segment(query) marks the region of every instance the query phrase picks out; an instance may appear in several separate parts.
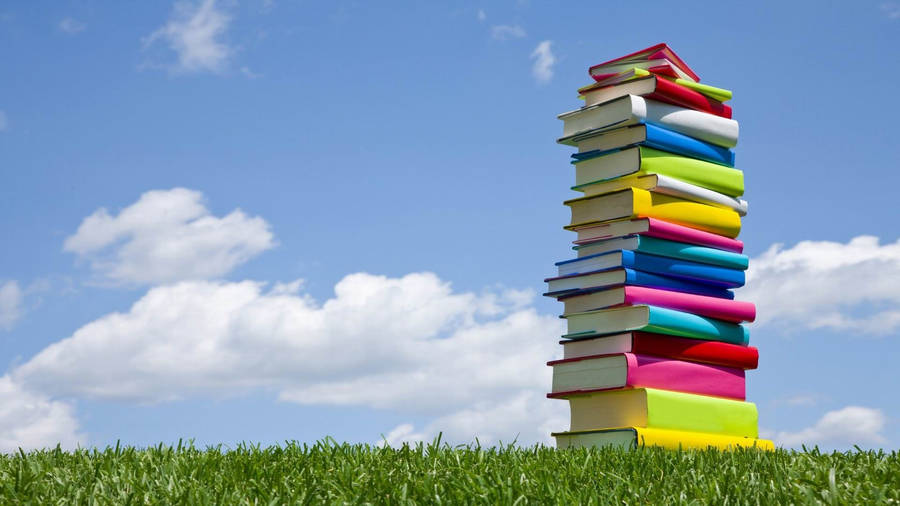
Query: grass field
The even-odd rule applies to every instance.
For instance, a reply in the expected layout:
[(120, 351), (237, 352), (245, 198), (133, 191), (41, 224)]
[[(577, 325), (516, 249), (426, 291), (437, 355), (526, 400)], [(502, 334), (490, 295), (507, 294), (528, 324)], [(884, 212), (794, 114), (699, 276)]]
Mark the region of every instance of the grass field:
[(814, 503), (837, 504), (896, 504), (900, 499), (900, 454), (858, 450), (849, 453), (721, 451), (677, 452), (649, 448), (630, 452), (612, 449), (561, 451), (546, 447), (524, 448), (451, 447), (437, 444), (410, 446), (395, 449), (324, 442), (313, 445), (289, 444), (273, 447), (242, 446), (199, 449), (189, 445), (73, 451), (48, 450), (0, 456), (0, 503), (69, 504), (302, 504), (335, 503), (451, 504), (468, 503), (493, 504), (601, 503), (636, 504), (736, 504)]

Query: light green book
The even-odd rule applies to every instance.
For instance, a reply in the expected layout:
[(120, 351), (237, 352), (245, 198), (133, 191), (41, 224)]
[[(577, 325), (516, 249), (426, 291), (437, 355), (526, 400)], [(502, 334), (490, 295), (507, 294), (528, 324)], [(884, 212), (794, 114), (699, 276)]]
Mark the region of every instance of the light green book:
[(571, 431), (582, 431), (628, 427), (636, 427), (690, 431), (741, 437), (758, 438), (758, 412), (754, 403), (717, 397), (649, 388), (634, 388), (603, 391), (566, 397), (570, 404), (571, 418)]
[(744, 192), (744, 180), (742, 171), (736, 169), (694, 158), (687, 157), (643, 146), (635, 146), (599, 156), (573, 161), (576, 171), (575, 185), (573, 189), (580, 189), (593, 184), (627, 176), (643, 176), (653, 174), (663, 175), (732, 197), (742, 196)]

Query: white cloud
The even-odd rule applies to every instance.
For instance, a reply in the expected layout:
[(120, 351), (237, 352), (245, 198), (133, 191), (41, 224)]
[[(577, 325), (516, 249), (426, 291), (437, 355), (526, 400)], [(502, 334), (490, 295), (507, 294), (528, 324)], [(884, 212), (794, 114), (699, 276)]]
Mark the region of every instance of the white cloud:
[(889, 19), (900, 19), (900, 4), (893, 2), (885, 2), (880, 5), (880, 8)]
[(58, 444), (65, 449), (73, 448), (82, 443), (84, 438), (78, 431), (78, 424), (72, 407), (68, 404), (58, 401), (53, 401), (44, 396), (24, 390), (7, 375), (0, 377), (0, 453), (13, 453), (20, 447), (26, 450), (54, 447)]
[[(234, 50), (221, 40), (228, 28), (231, 18), (228, 14), (217, 8), (215, 0), (204, 0), (197, 5), (186, 1), (176, 2), (171, 16), (167, 23), (142, 40), (145, 49), (162, 40), (177, 56), (177, 63), (161, 66), (175, 73), (210, 72), (223, 72), (227, 67)], [(151, 63), (151, 67), (160, 67)]]
[(544, 84), (550, 81), (553, 76), (553, 67), (556, 61), (556, 58), (551, 49), (552, 41), (546, 40), (539, 43), (535, 49), (531, 54), (531, 59), (535, 60), (531, 70), (534, 77), (539, 84)]
[(259, 217), (248, 217), (239, 208), (220, 218), (212, 215), (204, 205), (202, 193), (182, 188), (146, 192), (138, 200), (114, 216), (104, 208), (99, 209), (82, 221), (76, 233), (65, 240), (64, 249), (90, 261), (95, 272), (114, 282), (140, 284), (169, 282), (186, 279), (203, 279), (220, 277), (261, 252), (274, 247), (274, 239), (267, 222)]
[(878, 238), (871, 236), (858, 236), (846, 244), (826, 241), (803, 241), (788, 250), (776, 243), (760, 256), (750, 261), (747, 288), (737, 291), (739, 298), (755, 302), (758, 307), (757, 326), (778, 325), (786, 330), (811, 329), (852, 330), (854, 334), (884, 335), (900, 328), (900, 253), (900, 240), (891, 244), (880, 245)]
[(526, 35), (525, 29), (518, 25), (495, 25), (491, 27), (491, 37), (497, 40), (506, 40), (525, 37)]
[(9, 127), (9, 122), (6, 113), (2, 110), (0, 110), (0, 132), (7, 131)]
[(880, 410), (865, 407), (853, 406), (848, 406), (841, 409), (828, 412), (812, 426), (796, 432), (778, 432), (774, 437), (776, 443), (783, 446), (796, 447), (804, 444), (808, 446), (825, 444), (834, 445), (855, 445), (882, 444), (887, 442), (882, 433), (886, 422), (886, 417)]
[[(566, 429), (562, 419), (549, 416), (565, 408), (564, 403), (543, 398), (550, 384), (550, 369), (543, 364), (558, 352), (557, 338), (563, 325), (557, 317), (537, 314), (520, 292), (457, 293), (432, 273), (415, 273), (397, 279), (361, 273), (348, 275), (335, 286), (335, 297), (320, 303), (301, 293), (299, 284), (280, 285), (267, 292), (262, 284), (248, 281), (236, 283), (194, 281), (153, 288), (127, 312), (110, 314), (78, 329), (72, 336), (48, 347), (12, 373), (17, 380), (49, 395), (155, 402), (198, 395), (224, 396), (257, 388), (275, 391), (283, 402), (363, 406), (434, 418), (419, 434), (431, 434), (441, 430), (469, 441), (476, 433), (482, 441), (490, 438), (526, 441), (545, 440), (550, 429)], [(416, 436), (412, 430), (392, 436), (395, 440)]]
[(478, 9), (476, 16), (479, 22), (484, 22), (486, 19), (486, 14), (484, 10), (482, 9)]
[(5, 330), (10, 330), (21, 316), (23, 312), (22, 304), (23, 300), (23, 293), (19, 285), (16, 281), (13, 280), (0, 284), (0, 329)]
[(86, 24), (80, 21), (76, 20), (72, 18), (65, 18), (60, 21), (58, 26), (60, 30), (66, 33), (71, 34), (76, 34), (85, 30), (86, 28)]

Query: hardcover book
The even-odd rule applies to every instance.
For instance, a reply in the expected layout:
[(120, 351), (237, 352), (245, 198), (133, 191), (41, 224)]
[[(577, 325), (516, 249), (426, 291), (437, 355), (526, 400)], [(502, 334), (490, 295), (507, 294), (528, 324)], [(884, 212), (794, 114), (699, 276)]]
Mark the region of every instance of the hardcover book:
[(736, 121), (711, 114), (640, 97), (632, 94), (611, 101), (563, 113), (557, 117), (564, 122), (563, 136), (557, 141), (564, 144), (572, 144), (575, 138), (640, 123), (652, 123), (703, 141), (727, 148), (733, 148), (737, 143), (739, 128)]
[(610, 221), (643, 217), (654, 218), (732, 238), (738, 237), (741, 226), (740, 214), (732, 210), (699, 203), (668, 195), (651, 192), (637, 188), (632, 188), (602, 195), (576, 198), (563, 203), (571, 208), (571, 223), (563, 228), (571, 230)]
[(558, 276), (590, 272), (619, 267), (623, 267), (645, 272), (683, 279), (689, 281), (727, 289), (743, 286), (745, 279), (745, 274), (744, 270), (732, 269), (695, 262), (646, 254), (629, 250), (615, 251), (557, 262)]
[(714, 265), (731, 269), (746, 270), (749, 265), (749, 258), (743, 254), (682, 242), (643, 235), (631, 235), (589, 242), (582, 242), (572, 247), (580, 258), (617, 250), (627, 250), (659, 256)]
[(650, 61), (663, 59), (669, 62), (687, 76), (690, 81), (699, 82), (701, 78), (665, 43), (660, 43), (650, 47), (598, 64), (594, 65), (589, 68), (589, 74), (597, 81), (617, 72), (611, 72), (612, 69), (622, 65), (637, 64)]
[(742, 196), (744, 192), (744, 179), (742, 171), (729, 167), (642, 146), (633, 146), (622, 150), (607, 152), (596, 157), (573, 160), (576, 175), (574, 189), (583, 189), (587, 186), (627, 176), (644, 176), (654, 174), (666, 176), (732, 197)]
[(641, 331), (704, 340), (712, 340), (741, 345), (749, 345), (749, 331), (743, 325), (666, 308), (646, 305), (635, 305), (588, 311), (563, 315), (567, 325), (567, 334), (563, 335), (563, 339), (578, 339), (634, 331)]
[(578, 90), (585, 101), (585, 107), (606, 102), (610, 100), (631, 94), (675, 105), (705, 112), (726, 118), (732, 118), (732, 108), (697, 91), (638, 68), (633, 68), (623, 74), (633, 74), (635, 78), (617, 83), (605, 84), (608, 80), (584, 87)]
[(559, 449), (610, 446), (626, 449), (632, 449), (640, 447), (659, 447), (676, 450), (683, 449), (701, 449), (714, 448), (722, 450), (728, 450), (741, 447), (754, 448), (765, 451), (774, 451), (774, 444), (769, 440), (731, 436), (698, 432), (647, 428), (643, 427), (624, 427), (626, 428), (603, 429), (584, 431), (551, 433)]
[(577, 233), (577, 237), (573, 244), (580, 245), (606, 239), (618, 238), (635, 234), (644, 237), (652, 237), (693, 244), (728, 251), (739, 253), (743, 252), (743, 242), (733, 238), (729, 238), (697, 229), (652, 218), (640, 218), (636, 219), (624, 219), (575, 228), (571, 229)]
[(724, 366), (742, 369), (756, 369), (758, 365), (759, 351), (754, 347), (714, 341), (683, 338), (662, 334), (635, 331), (603, 336), (597, 336), (580, 339), (562, 340), (563, 354), (564, 359), (624, 353), (631, 353), (669, 358)]
[(746, 200), (729, 196), (667, 176), (659, 174), (650, 174), (642, 176), (634, 175), (573, 187), (573, 190), (584, 192), (584, 196), (595, 196), (614, 192), (629, 188), (637, 188), (656, 193), (664, 194), (692, 201), (733, 210), (741, 216), (746, 216), (748, 209), (748, 204)]
[(547, 397), (558, 398), (585, 393), (624, 388), (657, 388), (675, 391), (745, 400), (745, 378), (743, 369), (733, 368), (638, 354), (624, 353), (622, 354), (582, 357), (552, 361), (547, 364), (553, 368), (552, 390)]
[(575, 159), (590, 158), (601, 154), (635, 145), (641, 145), (681, 155), (695, 158), (731, 167), (735, 165), (735, 156), (732, 150), (701, 141), (677, 132), (666, 129), (652, 124), (640, 123), (635, 125), (624, 127), (573, 139), (571, 144), (578, 148), (578, 152), (570, 156)]
[(737, 323), (754, 321), (756, 314), (756, 309), (753, 303), (661, 289), (636, 286), (620, 286), (620, 287), (592, 290), (563, 295), (558, 299), (564, 303), (564, 315), (617, 306), (649, 305), (677, 310), (716, 319)]
[(733, 299), (734, 295), (730, 290), (670, 277), (635, 270), (628, 268), (612, 268), (549, 278), (543, 280), (548, 283), (548, 291), (542, 295), (556, 297), (563, 295), (593, 289), (609, 288), (622, 285), (633, 286), (644, 286), (688, 293), (695, 293), (708, 296), (729, 299)]
[(741, 437), (758, 438), (757, 426), (758, 416), (756, 407), (753, 403), (732, 399), (650, 388), (636, 388), (604, 391), (584, 394), (577, 394), (566, 397), (570, 406), (570, 431), (578, 431), (624, 427), (640, 427), (701, 432)]

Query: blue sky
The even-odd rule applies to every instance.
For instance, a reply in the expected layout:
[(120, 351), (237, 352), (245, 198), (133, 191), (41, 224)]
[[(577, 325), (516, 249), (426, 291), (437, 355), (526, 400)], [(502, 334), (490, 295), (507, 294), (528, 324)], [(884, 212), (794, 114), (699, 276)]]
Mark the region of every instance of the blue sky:
[(749, 398), (759, 405), (761, 429), (788, 447), (804, 443), (837, 448), (900, 445), (899, 410), (890, 399), (900, 375), (893, 363), (900, 355), (900, 243), (898, 239), (897, 55), (900, 3), (661, 3), (648, 7), (586, 3), (569, 9), (550, 2), (400, 3), (389, 9), (362, 2), (208, 1), (175, 3), (23, 2), (0, 7), (0, 234), (0, 400), (0, 449), (64, 442), (70, 445), (143, 444), (194, 437), (199, 443), (335, 439), (366, 442), (428, 439), (440, 430), (455, 441), (545, 441), (550, 430), (565, 429), (565, 404), (544, 399), (559, 326), (557, 302), (538, 297), (555, 261), (569, 257), (566, 208), (572, 176), (556, 114), (578, 107), (575, 89), (588, 82), (587, 66), (665, 40), (709, 83), (734, 90), (733, 108), (741, 129), (736, 165), (745, 172), (750, 210), (741, 236), (752, 259), (751, 283), (739, 293), (759, 304), (760, 320), (751, 329), (751, 342), (761, 349), (761, 368), (749, 374)]

